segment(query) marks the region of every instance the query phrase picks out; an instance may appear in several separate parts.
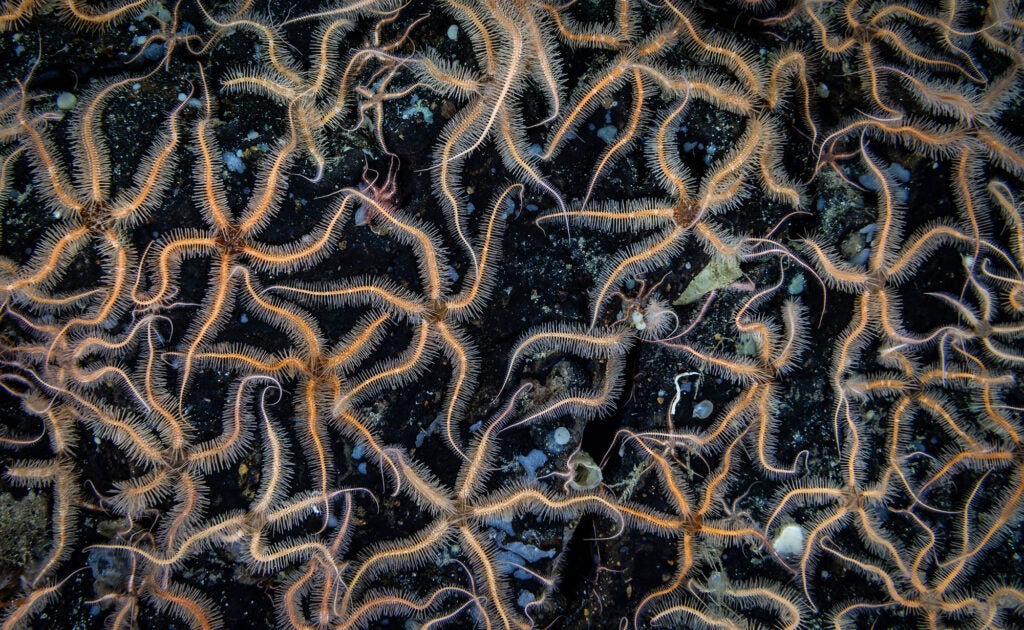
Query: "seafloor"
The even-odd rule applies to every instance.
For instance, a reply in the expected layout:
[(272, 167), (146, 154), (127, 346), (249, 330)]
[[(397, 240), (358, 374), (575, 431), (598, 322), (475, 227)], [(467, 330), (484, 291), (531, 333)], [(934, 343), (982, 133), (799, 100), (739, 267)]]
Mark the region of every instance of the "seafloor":
[(1024, 398), (1017, 381), (1024, 373), (1024, 167), (1024, 8), (1008, 0), (946, 2), (599, 0), (554, 3), (526, 0), (161, 3), (9, 0), (0, 7), (0, 621), (7, 628), (353, 627), (622, 628), (1019, 628), (1024, 627)]

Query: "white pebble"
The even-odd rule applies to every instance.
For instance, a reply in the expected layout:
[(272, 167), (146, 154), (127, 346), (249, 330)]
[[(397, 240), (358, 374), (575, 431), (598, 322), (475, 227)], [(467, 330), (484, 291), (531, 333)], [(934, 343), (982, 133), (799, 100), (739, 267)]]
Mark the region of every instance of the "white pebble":
[(695, 405), (692, 411), (692, 416), (697, 419), (707, 419), (712, 413), (714, 409), (714, 406), (712, 402), (708, 400), (704, 400)]
[(783, 527), (776, 538), (773, 541), (773, 547), (778, 554), (789, 556), (798, 556), (802, 554), (804, 550), (805, 540), (805, 533), (803, 528), (797, 524), (790, 524)]
[(559, 445), (562, 446), (566, 445), (571, 439), (571, 432), (564, 427), (559, 427), (554, 431), (553, 436), (554, 442)]
[(73, 94), (69, 92), (61, 92), (56, 99), (56, 104), (59, 109), (66, 111), (73, 109), (77, 103), (77, 97)]

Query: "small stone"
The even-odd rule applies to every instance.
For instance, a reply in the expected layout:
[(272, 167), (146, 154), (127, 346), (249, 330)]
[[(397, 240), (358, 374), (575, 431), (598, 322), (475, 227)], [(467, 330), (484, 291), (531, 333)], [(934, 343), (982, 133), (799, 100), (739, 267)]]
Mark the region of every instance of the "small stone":
[(805, 288), (806, 281), (803, 274), (796, 274), (787, 286), (788, 293), (793, 296), (801, 294)]
[(697, 419), (707, 419), (713, 413), (714, 407), (713, 403), (708, 400), (704, 400), (695, 405), (692, 411), (692, 416)]
[(73, 109), (77, 103), (77, 97), (73, 94), (69, 92), (61, 92), (56, 99), (56, 104), (59, 109), (66, 111)]
[(798, 556), (802, 554), (804, 550), (805, 540), (805, 533), (803, 528), (797, 524), (790, 524), (783, 527), (776, 538), (774, 539), (772, 544), (775, 551), (781, 555), (788, 556)]
[(559, 427), (554, 431), (553, 435), (553, 439), (555, 443), (561, 446), (568, 444), (571, 439), (571, 432), (564, 427)]
[(605, 125), (596, 131), (596, 135), (606, 143), (611, 144), (614, 140), (618, 130), (614, 125)]

